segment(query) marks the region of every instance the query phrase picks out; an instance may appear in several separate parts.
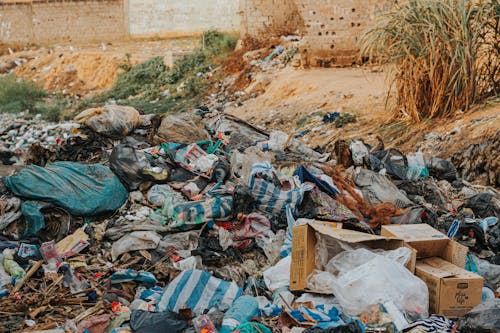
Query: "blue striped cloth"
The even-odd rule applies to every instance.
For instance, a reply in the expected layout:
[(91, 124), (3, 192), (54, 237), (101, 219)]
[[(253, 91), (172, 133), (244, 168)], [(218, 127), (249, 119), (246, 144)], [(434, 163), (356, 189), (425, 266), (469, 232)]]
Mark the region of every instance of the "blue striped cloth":
[(228, 309), (232, 305), (233, 301), (241, 295), (243, 291), (239, 288), (235, 282), (228, 282), (214, 277), (207, 272), (200, 270), (186, 270), (174, 279), (165, 289), (157, 306), (157, 311), (161, 312), (168, 311), (178, 312), (180, 309), (187, 308), (191, 309), (196, 315), (202, 314), (207, 310), (213, 308), (218, 308), (222, 310)]
[(290, 205), (292, 211), (295, 211), (296, 207), (302, 202), (305, 192), (311, 190), (314, 186), (310, 184), (303, 184), (295, 189), (287, 191), (282, 190), (273, 184), (261, 178), (257, 177), (259, 175), (267, 175), (270, 179), (275, 175), (275, 171), (271, 165), (267, 162), (253, 164), (249, 179), (249, 187), (256, 202), (256, 208), (263, 212), (271, 215), (279, 213), (284, 213), (286, 205)]

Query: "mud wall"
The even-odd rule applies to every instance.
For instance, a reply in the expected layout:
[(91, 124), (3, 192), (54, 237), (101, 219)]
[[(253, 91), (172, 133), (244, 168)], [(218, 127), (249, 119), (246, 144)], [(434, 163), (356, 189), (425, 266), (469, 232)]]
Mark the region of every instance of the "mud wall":
[(266, 32), (269, 27), (274, 27), (270, 30), (278, 30), (282, 27), (289, 32), (294, 32), (304, 36), (301, 51), (311, 66), (345, 65), (356, 61), (358, 54), (357, 41), (363, 31), (371, 25), (376, 17), (390, 8), (397, 0), (262, 0), (241, 0), (242, 21), (241, 34), (259, 35)]
[(128, 0), (129, 3), (128, 10), (129, 29), (131, 36), (164, 36), (187, 35), (198, 34), (209, 29), (217, 29), (223, 31), (239, 31), (240, 26), (239, 3), (240, 0), (192, 0), (188, 1), (184, 0)]
[(46, 43), (62, 41), (93, 41), (110, 40), (124, 37), (127, 33), (123, 0), (78, 0), (49, 1), (17, 2), (0, 2), (0, 41), (5, 43), (14, 42), (23, 43), (27, 42), (34, 43)]

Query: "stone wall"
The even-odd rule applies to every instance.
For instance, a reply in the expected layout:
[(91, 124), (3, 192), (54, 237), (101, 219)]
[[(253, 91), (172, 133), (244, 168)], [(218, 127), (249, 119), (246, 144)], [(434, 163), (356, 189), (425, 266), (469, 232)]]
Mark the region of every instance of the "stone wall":
[(83, 0), (77, 1), (73, 0), (67, 1), (0, 2), (0, 42), (35, 43), (47, 43), (63, 41), (94, 41), (111, 40), (125, 37), (127, 33), (123, 0)]

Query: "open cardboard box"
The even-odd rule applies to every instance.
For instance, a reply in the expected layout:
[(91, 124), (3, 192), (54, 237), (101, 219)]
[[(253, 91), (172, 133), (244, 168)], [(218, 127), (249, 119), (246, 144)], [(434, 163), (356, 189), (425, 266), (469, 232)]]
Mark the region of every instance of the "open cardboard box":
[(455, 241), (450, 239), (445, 235), (427, 224), (410, 224), (406, 225), (392, 225), (382, 226), (381, 235), (403, 239), (406, 243), (417, 251), (417, 259), (415, 275), (422, 279), (428, 285), (429, 295), (429, 312), (445, 315), (451, 317), (460, 317), (469, 311), (481, 302), (483, 280), (481, 276), (463, 269), (465, 267), (468, 248)]
[[(404, 246), (408, 247), (403, 240), (374, 235), (345, 229), (338, 229), (338, 225), (326, 222), (312, 221), (306, 224), (297, 226), (293, 228), (290, 280), (290, 291), (296, 291), (307, 290), (306, 280), (316, 267), (316, 244), (317, 242), (316, 233), (318, 233), (323, 237), (330, 238), (343, 243), (346, 243), (352, 246), (359, 245), (374, 249), (392, 250)], [(412, 249), (412, 256), (410, 262), (406, 265), (410, 271), (414, 272), (416, 259), (416, 251)]]
[(466, 263), (466, 259), (468, 251), (467, 247), (457, 242), (450, 239), (444, 234), (427, 224), (407, 224), (403, 225), (390, 225), (382, 226), (381, 233), (382, 236), (390, 237), (404, 240), (406, 243), (417, 251), (417, 259), (435, 257), (439, 257), (459, 267), (464, 268)]

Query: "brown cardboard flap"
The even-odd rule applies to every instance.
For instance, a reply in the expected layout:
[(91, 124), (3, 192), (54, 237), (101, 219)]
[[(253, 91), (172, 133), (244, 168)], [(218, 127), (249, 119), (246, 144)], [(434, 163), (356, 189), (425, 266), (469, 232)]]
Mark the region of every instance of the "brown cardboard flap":
[(450, 240), (441, 256), (445, 260), (450, 262), (457, 266), (464, 268), (466, 264), (466, 260), (468, 252), (468, 247), (461, 244), (452, 240)]
[(468, 279), (481, 278), (480, 276), (472, 272), (466, 270), (440, 258), (427, 258), (419, 261), (422, 265), (419, 267), (425, 266), (429, 266), (433, 271), (437, 273), (436, 276), (445, 277), (451, 277), (464, 279)]
[(390, 237), (393, 236), (404, 240), (409, 243), (416, 241), (432, 241), (448, 239), (448, 237), (442, 233), (425, 223), (419, 224), (392, 225), (382, 226), (381, 235)]
[(468, 254), (468, 248), (450, 239), (445, 235), (427, 224), (409, 224), (405, 225), (392, 225), (382, 226), (381, 235), (403, 239), (406, 243), (417, 251), (417, 259), (435, 257), (440, 257), (460, 267), (465, 267), (467, 252)]

